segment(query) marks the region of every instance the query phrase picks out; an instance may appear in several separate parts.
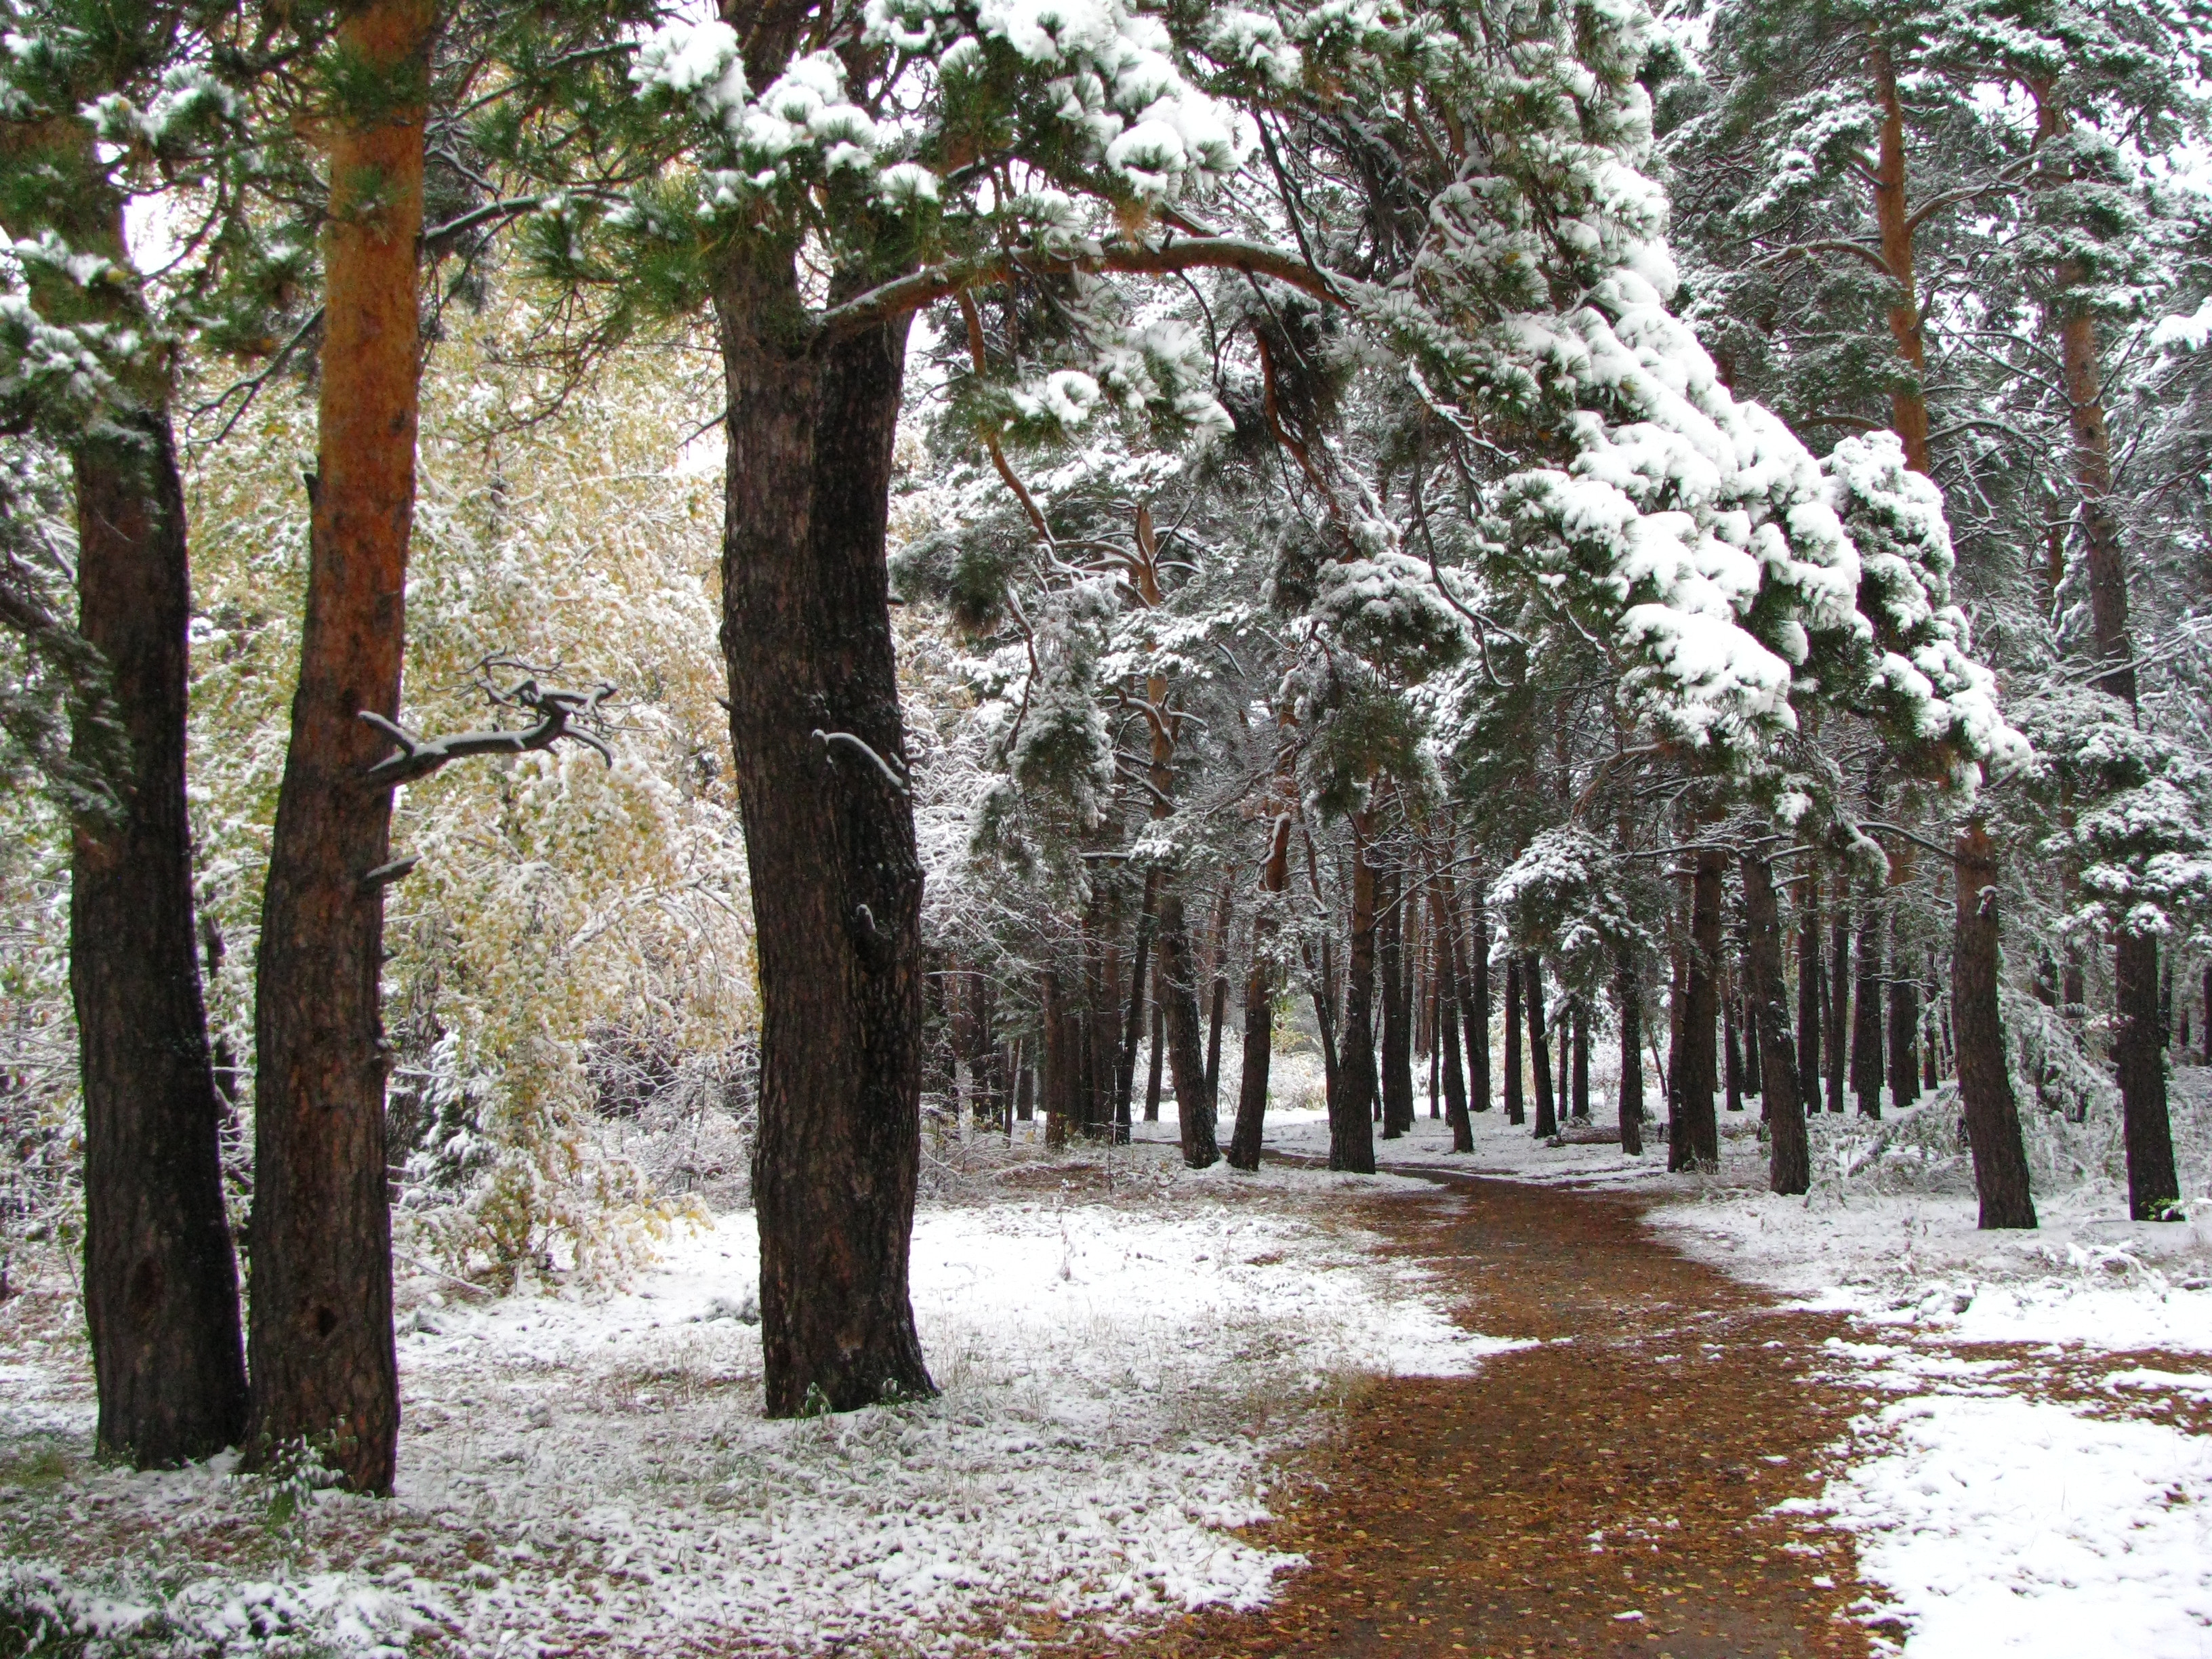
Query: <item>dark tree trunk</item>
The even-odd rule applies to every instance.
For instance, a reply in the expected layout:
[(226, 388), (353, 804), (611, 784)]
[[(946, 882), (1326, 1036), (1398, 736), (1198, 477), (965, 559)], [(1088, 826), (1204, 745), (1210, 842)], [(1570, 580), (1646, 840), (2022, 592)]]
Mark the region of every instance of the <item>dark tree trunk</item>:
[(2172, 1143), (2158, 1002), (2158, 942), (2154, 936), (2123, 933), (2116, 946), (2114, 1058), (2122, 1098), (2124, 1137), (2128, 1164), (2130, 1216), (2136, 1220), (2163, 1220), (2176, 1212), (2180, 1192)]
[(1231, 878), (1224, 878), (1215, 915), (1210, 952), (1211, 971), (1206, 1071), (1206, 1096), (1218, 1112), (1221, 1040), (1228, 988), (1226, 967), (1231, 902)]
[(1040, 979), (1041, 1012), (1043, 1030), (1042, 1048), (1042, 1104), (1046, 1118), (1046, 1146), (1054, 1149), (1063, 1146), (1067, 1140), (1077, 1095), (1076, 1077), (1079, 1064), (1075, 1052), (1074, 1030), (1063, 993), (1065, 978), (1057, 966), (1047, 966)]
[(1371, 1174), (1376, 1168), (1371, 1122), (1376, 1075), (1373, 1006), (1376, 980), (1377, 875), (1370, 860), (1372, 844), (1367, 826), (1355, 817), (1351, 948), (1344, 1039), (1338, 1061), (1338, 1085), (1330, 1101), (1331, 1169)]
[(1533, 951), (1523, 957), (1522, 974), (1536, 1112), (1534, 1135), (1542, 1140), (1557, 1135), (1558, 1127), (1549, 1045), (1547, 1037), (1541, 963)]
[(1817, 1109), (1821, 1082), (1821, 1002), (1822, 943), (1820, 925), (1820, 878), (1810, 872), (1802, 878), (1799, 921), (1796, 1053), (1799, 1098), (1811, 1109)]
[(2212, 963), (2208, 963), (2203, 971), (2202, 988), (2203, 1017), (2201, 1027), (2204, 1040), (2205, 1064), (2212, 1066)]
[(1277, 815), (1261, 875), (1261, 900), (1253, 917), (1251, 955), (1244, 995), (1244, 1033), (1237, 1115), (1227, 1160), (1236, 1168), (1256, 1170), (1261, 1160), (1272, 1048), (1272, 1013), (1277, 983), (1272, 955), (1277, 928), (1274, 906), (1287, 884), (1288, 847), (1292, 818), (1287, 811)]
[(1315, 974), (1313, 958), (1310, 950), (1304, 954), (1310, 981), (1310, 998), (1322, 1043), (1324, 1068), (1325, 1100), (1333, 1121), (1340, 1090), (1340, 1064), (1335, 1022), (1335, 998), (1332, 941), (1326, 935), (1320, 940), (1320, 964), (1318, 975)]
[(1031, 1044), (1025, 1040), (1016, 1046), (1015, 1116), (1019, 1121), (1034, 1121), (1036, 1094), (1036, 1067), (1030, 1058)]
[(1725, 854), (1710, 849), (1698, 853), (1692, 884), (1692, 935), (1688, 956), (1679, 1099), (1683, 1145), (1670, 1145), (1670, 1168), (1718, 1168), (1718, 1127), (1715, 1097), (1719, 1080), (1718, 1048), (1719, 979)]
[[(100, 1455), (148, 1469), (203, 1458), (237, 1442), (246, 1429), (248, 1401), (235, 1262), (224, 1206), (220, 1153), (222, 1105), (211, 1070), (194, 931), (190, 831), (185, 788), (189, 588), (185, 507), (167, 410), (159, 408), (116, 420), (117, 434), (85, 441), (75, 451), (81, 633), (106, 661), (113, 703), (127, 735), (129, 763), (120, 821), (75, 825), (70, 884), (70, 981), (79, 1036), (84, 1123), (85, 1304), (98, 1391), (97, 1447)], [(100, 739), (88, 730), (77, 734), (79, 753), (94, 753)], [(118, 212), (112, 246), (123, 246)]]
[(1973, 1158), (1982, 1229), (2032, 1228), (2037, 1225), (2018, 1111), (2006, 1064), (2005, 1040), (1998, 1000), (1998, 899), (1994, 859), (1984, 826), (1976, 818), (1957, 837), (1956, 876), (1952, 994), (1959, 1084), (1966, 1133)]
[(1881, 1116), (1883, 1074), (1881, 996), (1883, 935), (1879, 908), (1870, 902), (1863, 912), (1859, 933), (1849, 1079), (1861, 1115), (1877, 1121)]
[(1644, 1111), (1644, 1086), (1642, 1046), (1642, 994), (1632, 948), (1624, 946), (1618, 954), (1614, 984), (1620, 1024), (1620, 1085), (1618, 1103), (1620, 1143), (1624, 1152), (1639, 1156), (1643, 1149), (1641, 1127)]
[(1725, 988), (1722, 996), (1723, 1083), (1725, 1110), (1740, 1114), (1743, 1109), (1744, 1058), (1739, 1034), (1735, 988), (1731, 986)]
[[(827, 344), (810, 336), (793, 259), (739, 252), (719, 272), (714, 292), (728, 389), (723, 629), (732, 738), (760, 956), (762, 1068), (753, 1188), (762, 1248), (762, 1334), (768, 1412), (780, 1417), (820, 1407), (844, 1410), (932, 1390), (911, 1315), (908, 1268), (919, 1158), (921, 874), (909, 799), (850, 746), (861, 744), (900, 773), (906, 764), (884, 554), (888, 495), (908, 320), (905, 318)], [(1079, 1005), (1079, 963), (1061, 1000)], [(840, 276), (835, 290), (848, 293), (866, 279)]]
[(1161, 873), (1157, 865), (1147, 871), (1133, 949), (1126, 1018), (1116, 1062), (1115, 1091), (1116, 1126), (1126, 1126), (1129, 1121), (1136, 1057), (1143, 1031), (1144, 1013), (1148, 994), (1152, 937), (1154, 927)]
[(1916, 1102), (1919, 1093), (1918, 1038), (1919, 1012), (1917, 981), (1904, 971), (1903, 950), (1894, 948), (1895, 969), (1890, 988), (1887, 1036), (1889, 1080), (1893, 1105), (1901, 1109)]
[(1808, 1134), (1793, 1065), (1782, 963), (1782, 937), (1770, 863), (1764, 858), (1747, 849), (1740, 857), (1746, 920), (1746, 995), (1748, 1029), (1758, 1035), (1757, 1047), (1765, 1061), (1762, 1097), (1769, 1133), (1771, 1190), (1778, 1194), (1798, 1195), (1809, 1191), (1811, 1170)]
[(1413, 1127), (1414, 1115), (1408, 965), (1405, 944), (1407, 930), (1403, 876), (1394, 866), (1378, 878), (1378, 902), (1383, 913), (1379, 923), (1382, 1012), (1381, 1055), (1383, 1138), (1395, 1139)]
[[(331, 209), (326, 236), (317, 486), (313, 496), (307, 599), (298, 683), (271, 842), (257, 973), (256, 1158), (251, 1250), (249, 1458), (262, 1461), (291, 1442), (313, 1444), (357, 1492), (390, 1492), (398, 1422), (384, 1108), (387, 1054), (380, 1019), (384, 885), (376, 874), (390, 860), (391, 790), (364, 786), (362, 775), (392, 746), (360, 714), (398, 714), (405, 571), (414, 495), (419, 373), (416, 249), (422, 204), (424, 109), (375, 97), (371, 108), (344, 108), (328, 125)], [(426, 0), (373, 0), (339, 23), (339, 47), (380, 88), (424, 77), (436, 15)]]
[(1522, 1004), (1520, 957), (1510, 954), (1506, 959), (1504, 1030), (1504, 1108), (1508, 1124), (1518, 1127), (1525, 1123), (1522, 1055)]
[(1107, 908), (1093, 944), (1093, 964), (1089, 983), (1091, 999), (1087, 1023), (1091, 1088), (1085, 1127), (1089, 1134), (1110, 1139), (1116, 1098), (1116, 1073), (1121, 1022), (1121, 953), (1115, 941), (1114, 905)]
[(1825, 977), (1826, 995), (1823, 1020), (1823, 1038), (1826, 1109), (1833, 1115), (1844, 1112), (1850, 1000), (1850, 915), (1840, 895), (1832, 920), (1829, 967)]
[(1165, 1002), (1168, 1059), (1177, 1100), (1180, 1146), (1187, 1167), (1202, 1170), (1218, 1161), (1214, 1103), (1206, 1085), (1197, 995), (1200, 966), (1190, 946), (1182, 895), (1170, 880), (1160, 900), (1158, 936), (1162, 982)]
[[(1668, 1038), (1666, 1066), (1662, 1081), (1667, 1111), (1666, 1126), (1670, 1172), (1680, 1168), (1688, 1141), (1682, 1120), (1681, 1090), (1686, 1022), (1685, 1009), (1687, 993), (1687, 952), (1682, 938), (1677, 936), (1671, 951), (1668, 1011)], [(1683, 934), (1687, 933), (1688, 919), (1686, 913), (1680, 921)]]
[(1571, 1117), (1577, 1121), (1587, 1122), (1590, 1116), (1589, 1086), (1589, 1045), (1586, 1004), (1577, 996), (1572, 1006), (1571, 1045), (1572, 1048)]
[[(1158, 1121), (1163, 1089), (1163, 1070), (1166, 1046), (1164, 1008), (1157, 995), (1152, 1003), (1150, 1021), (1150, 1045), (1144, 1121), (1153, 1123)], [(1156, 969), (1153, 981), (1155, 993), (1159, 984)]]
[(1744, 1094), (1748, 1097), (1763, 1097), (1762, 1046), (1759, 1036), (1759, 1021), (1747, 1014), (1743, 1023), (1743, 1063), (1742, 1083)]
[(1440, 1056), (1446, 1121), (1452, 1134), (1454, 1152), (1472, 1152), (1473, 1145), (1468, 1090), (1460, 1044), (1460, 984), (1456, 928), (1450, 913), (1448, 890), (1440, 887), (1435, 901), (1434, 927), (1437, 937), (1438, 998), (1436, 1042)]

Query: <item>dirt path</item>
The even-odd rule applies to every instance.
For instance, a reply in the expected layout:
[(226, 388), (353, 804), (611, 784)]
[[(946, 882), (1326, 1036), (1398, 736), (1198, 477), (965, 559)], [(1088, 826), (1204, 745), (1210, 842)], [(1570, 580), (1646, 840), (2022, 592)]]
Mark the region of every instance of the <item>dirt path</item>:
[(1819, 1344), (1844, 1328), (1836, 1317), (1776, 1311), (1771, 1299), (1672, 1252), (1638, 1224), (1638, 1200), (1452, 1175), (1434, 1203), (1372, 1202), (1356, 1218), (1431, 1267), (1457, 1294), (1464, 1322), (1491, 1335), (1536, 1339), (1541, 1346), (1495, 1356), (1469, 1379), (1390, 1379), (1355, 1401), (1342, 1437), (1315, 1458), (1316, 1482), (1261, 1536), (1314, 1562), (1258, 1614), (1202, 1614), (1115, 1651), (1185, 1658), (1231, 1654), (1364, 1656), (1577, 1655), (1862, 1656), (1870, 1650), (1863, 1627), (1838, 1613), (1862, 1595), (1849, 1539), (1766, 1514), (1780, 1499), (1817, 1492), (1821, 1457), (1867, 1396), (1812, 1375)]

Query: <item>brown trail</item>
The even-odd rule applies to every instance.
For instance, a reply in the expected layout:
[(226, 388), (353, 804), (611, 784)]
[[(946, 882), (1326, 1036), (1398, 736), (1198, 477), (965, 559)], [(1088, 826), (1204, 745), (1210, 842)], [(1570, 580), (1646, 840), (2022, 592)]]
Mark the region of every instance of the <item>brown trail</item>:
[(1373, 1201), (1352, 1218), (1438, 1275), (1470, 1327), (1542, 1345), (1491, 1357), (1472, 1377), (1383, 1379), (1354, 1401), (1339, 1437), (1316, 1452), (1283, 1519), (1255, 1531), (1255, 1541), (1307, 1555), (1313, 1566), (1283, 1578), (1275, 1601), (1253, 1614), (1203, 1613), (1104, 1651), (1153, 1656), (1392, 1656), (1629, 1655), (1715, 1659), (1719, 1656), (1866, 1656), (1868, 1636), (1843, 1610), (1863, 1595), (1850, 1538), (1771, 1511), (1782, 1499), (1817, 1494), (1827, 1454), (1868, 1400), (1857, 1389), (1817, 1375), (1820, 1344), (1846, 1328), (1839, 1316), (1778, 1311), (1771, 1299), (1672, 1250), (1641, 1225), (1638, 1199), (1420, 1170), (1441, 1182), (1436, 1202)]

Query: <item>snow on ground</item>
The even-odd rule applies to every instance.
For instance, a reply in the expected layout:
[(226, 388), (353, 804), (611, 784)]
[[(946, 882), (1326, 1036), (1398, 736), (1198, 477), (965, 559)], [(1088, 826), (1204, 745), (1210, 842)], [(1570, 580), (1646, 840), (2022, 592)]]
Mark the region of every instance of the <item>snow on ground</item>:
[[(2084, 1653), (2127, 1653), (2133, 1659), (2204, 1659), (2212, 1655), (2212, 1449), (2201, 1407), (2211, 1399), (2212, 1325), (2212, 1073), (2185, 1067), (2174, 1078), (2175, 1133), (2192, 1219), (2174, 1224), (2129, 1222), (2115, 1125), (2070, 1125), (2028, 1106), (2027, 1127), (2041, 1225), (2035, 1232), (1981, 1232), (1950, 1091), (1878, 1123), (1823, 1112), (1812, 1118), (1815, 1178), (1811, 1194), (1785, 1200), (1767, 1193), (1755, 1110), (1723, 1116), (1723, 1161), (1717, 1175), (1666, 1173), (1666, 1147), (1647, 1131), (1647, 1152), (1630, 1158), (1614, 1144), (1546, 1145), (1495, 1111), (1474, 1119), (1475, 1152), (1453, 1155), (1444, 1127), (1423, 1116), (1411, 1135), (1376, 1145), (1382, 1169), (1456, 1168), (1529, 1182), (1648, 1192), (1650, 1224), (1667, 1243), (1808, 1308), (1844, 1314), (1867, 1340), (1831, 1343), (1825, 1369), (1836, 1385), (1865, 1391), (1868, 1403), (1820, 1497), (1792, 1505), (1857, 1536), (1863, 1576), (1881, 1592), (1858, 1610), (1877, 1629), (1899, 1631), (1905, 1659), (2076, 1659)], [(1325, 1115), (1281, 1114), (1282, 1144), (1325, 1156)], [(1614, 1122), (1608, 1085), (1598, 1127)]]
[(675, 1650), (711, 1637), (774, 1649), (951, 1652), (963, 1638), (1018, 1648), (1029, 1623), (1078, 1614), (1125, 1625), (1200, 1604), (1251, 1605), (1294, 1560), (1231, 1530), (1267, 1516), (1271, 1455), (1316, 1431), (1356, 1379), (1380, 1372), (1463, 1373), (1504, 1345), (1455, 1326), (1418, 1273), (1372, 1255), (1373, 1239), (1327, 1218), (1346, 1191), (1428, 1190), (1424, 1183), (1299, 1172), (1184, 1174), (1154, 1145), (1101, 1156), (1046, 1165), (1024, 1144), (1006, 1169), (970, 1174), (992, 1199), (924, 1208), (914, 1239), (913, 1303), (941, 1397), (841, 1416), (773, 1423), (761, 1417), (757, 1239), (750, 1212), (679, 1236), (627, 1292), (592, 1302), (555, 1294), (479, 1299), (415, 1280), (399, 1337), (404, 1417), (397, 1498), (384, 1505), (212, 1467), (147, 1476), (90, 1467), (87, 1378), (0, 1310), (0, 1553), (15, 1559), (0, 1595), (153, 1632), (311, 1634), (354, 1652), (447, 1642), (470, 1651)]

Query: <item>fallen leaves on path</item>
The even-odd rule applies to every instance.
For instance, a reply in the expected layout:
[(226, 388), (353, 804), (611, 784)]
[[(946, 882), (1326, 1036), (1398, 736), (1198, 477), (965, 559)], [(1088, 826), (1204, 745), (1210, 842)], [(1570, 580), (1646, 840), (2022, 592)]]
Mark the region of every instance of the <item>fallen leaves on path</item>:
[[(1860, 1389), (1821, 1376), (1820, 1344), (1844, 1328), (1834, 1316), (1780, 1312), (1758, 1293), (1674, 1253), (1638, 1224), (1634, 1199), (1458, 1178), (1431, 1205), (1371, 1204), (1358, 1218), (1438, 1277), (1471, 1327), (1540, 1344), (1492, 1358), (1474, 1377), (1382, 1379), (1353, 1400), (1340, 1437), (1316, 1452), (1284, 1519), (1258, 1531), (1270, 1547), (1304, 1553), (1313, 1566), (1285, 1580), (1276, 1601), (1254, 1614), (1202, 1613), (1110, 1651), (1180, 1659), (1231, 1656), (1610, 1656), (1854, 1659), (1869, 1652), (1850, 1539), (1773, 1507), (1819, 1492), (1826, 1455), (1869, 1399)], [(1062, 1652), (1109, 1650), (1079, 1634)]]

